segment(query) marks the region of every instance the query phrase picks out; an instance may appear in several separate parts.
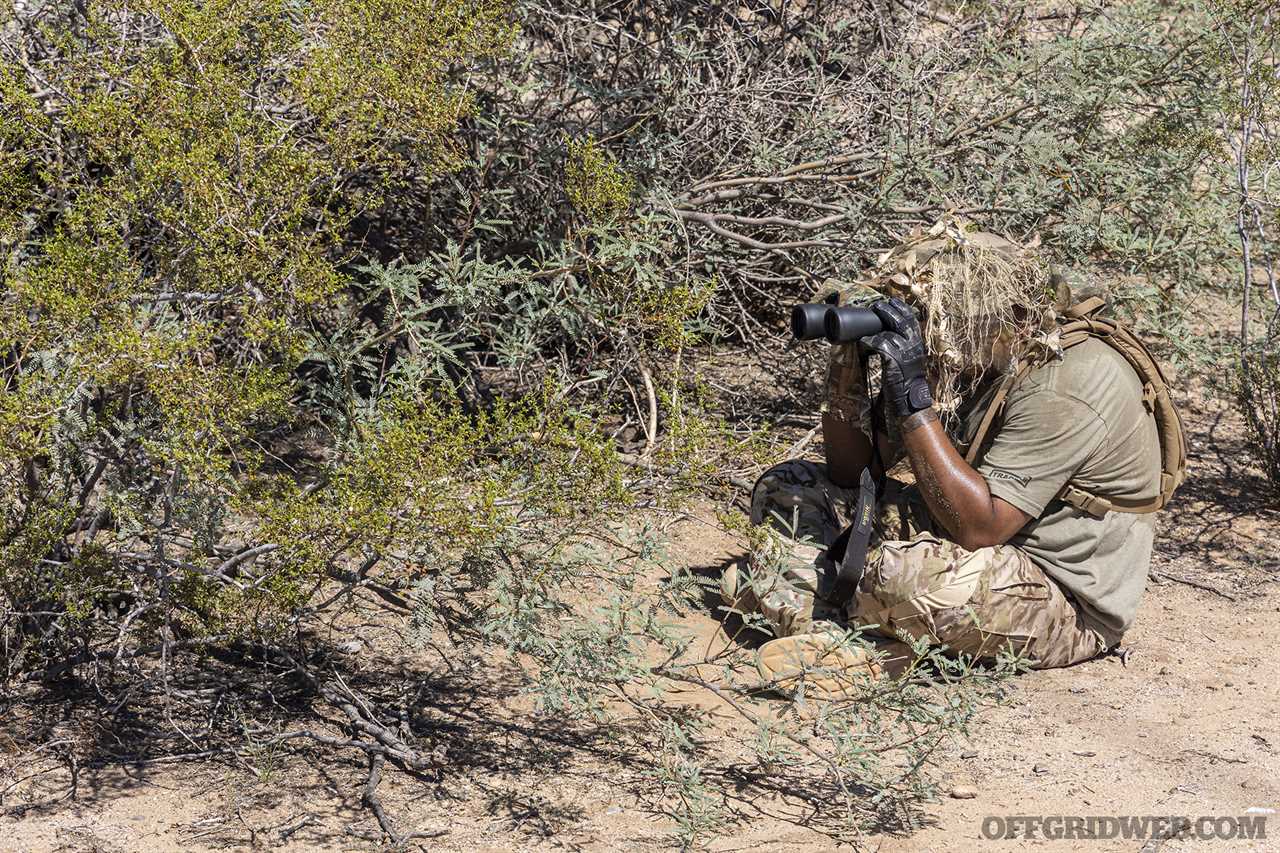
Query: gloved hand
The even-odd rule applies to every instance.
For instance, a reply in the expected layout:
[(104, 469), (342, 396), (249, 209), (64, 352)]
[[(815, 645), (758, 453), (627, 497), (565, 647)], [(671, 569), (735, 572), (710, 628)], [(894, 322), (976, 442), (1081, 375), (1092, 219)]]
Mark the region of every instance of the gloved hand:
[(871, 306), (884, 323), (884, 331), (865, 341), (866, 345), (883, 356), (883, 382), (885, 394), (893, 408), (901, 418), (933, 406), (932, 396), (925, 374), (926, 351), (920, 326), (910, 308), (898, 298), (878, 302)]

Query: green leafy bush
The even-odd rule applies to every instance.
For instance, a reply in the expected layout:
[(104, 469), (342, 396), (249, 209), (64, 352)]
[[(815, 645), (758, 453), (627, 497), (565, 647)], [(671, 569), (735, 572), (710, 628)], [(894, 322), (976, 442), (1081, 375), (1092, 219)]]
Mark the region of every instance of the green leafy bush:
[(1276, 8), (1273, 3), (1212, 3), (1216, 57), (1221, 74), (1220, 121), (1226, 147), (1230, 152), (1228, 182), (1233, 192), (1235, 233), (1240, 249), (1240, 316), (1238, 358), (1234, 390), (1247, 424), (1250, 442), (1275, 492), (1280, 495), (1280, 379), (1280, 282), (1277, 278), (1276, 259), (1280, 249), (1275, 211), (1280, 200), (1272, 179), (1280, 161), (1280, 115), (1275, 108), (1280, 89), (1280, 40), (1275, 27)]
[[(964, 730), (1016, 664), (981, 671), (919, 647), (910, 675), (802, 723), (762, 709), (741, 648), (701, 658), (671, 615), (705, 614), (705, 582), (665, 556), (650, 515), (745, 477), (784, 451), (767, 432), (781, 393), (726, 391), (723, 374), (749, 375), (760, 351), (781, 348), (780, 306), (949, 207), (1023, 238), (1037, 231), (1058, 259), (1157, 279), (1145, 287), (1162, 306), (1220, 262), (1227, 205), (1203, 131), (1223, 86), (1197, 5), (1138, 2), (1027, 16), (1020, 4), (984, 3), (942, 16), (911, 3), (826, 5), (802, 16), (702, 2), (508, 4), (499, 0), (213, 0), (21, 4), (5, 10), (0, 66), (0, 637), (8, 692), (28, 678), (83, 681), (112, 712), (174, 697), (173, 676), (185, 665), (249, 708), (257, 695), (318, 698), (349, 730), (337, 743), (370, 760), (369, 805), (384, 761), (418, 773), (430, 766), (431, 734), (376, 683), (353, 687), (331, 640), (357, 596), (371, 596), (410, 637), (470, 651), (499, 649), (531, 670), (542, 708), (566, 718), (643, 719), (632, 731), (657, 756), (652, 775), (684, 844), (707, 841), (727, 819), (708, 768), (718, 759), (706, 718), (667, 696), (675, 687), (706, 689), (730, 704), (748, 737), (740, 759), (838, 806), (831, 832), (849, 837), (927, 793), (929, 752)], [(313, 728), (276, 732), (273, 706), (230, 722), (197, 689), (182, 696), (212, 743), (270, 749), (300, 737), (334, 746)], [(802, 380), (785, 404), (816, 405)], [(786, 356), (797, 379), (811, 356)], [(386, 835), (406, 840), (377, 807)]]

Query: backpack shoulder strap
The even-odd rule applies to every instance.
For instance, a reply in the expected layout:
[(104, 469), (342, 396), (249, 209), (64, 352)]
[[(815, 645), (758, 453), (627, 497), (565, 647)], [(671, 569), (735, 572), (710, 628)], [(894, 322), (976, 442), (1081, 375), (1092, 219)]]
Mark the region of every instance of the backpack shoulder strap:
[(1142, 404), (1154, 418), (1161, 451), (1161, 469), (1158, 494), (1152, 499), (1139, 501), (1093, 495), (1069, 483), (1059, 495), (1060, 499), (1098, 518), (1111, 511), (1139, 514), (1153, 513), (1167, 505), (1178, 487), (1185, 481), (1188, 456), (1185, 428), (1178, 410), (1172, 399), (1170, 386), (1159, 364), (1143, 341), (1122, 324), (1111, 320), (1091, 319), (1068, 322), (1063, 327), (1063, 338), (1083, 333), (1083, 338), (1098, 337), (1124, 357), (1142, 384)]
[(1030, 370), (1028, 365), (1018, 362), (1014, 366), (1011, 372), (1003, 379), (987, 405), (979, 425), (970, 442), (965, 455), (965, 460), (970, 466), (974, 465), (997, 416), (1002, 412), (1010, 392)]
[[(977, 459), (995, 421), (1002, 412), (1010, 392), (1032, 371), (1032, 364), (1023, 360), (1017, 360), (993, 396), (967, 449), (964, 460), (972, 466)], [(1094, 296), (1072, 306), (1062, 313), (1074, 323), (1063, 324), (1062, 333), (1062, 344), (1063, 350), (1082, 342), (1089, 337), (1088, 318), (1106, 304), (1101, 297)]]
[[(1156, 512), (1165, 506), (1185, 479), (1188, 453), (1184, 429), (1180, 415), (1172, 400), (1169, 385), (1158, 363), (1142, 341), (1122, 325), (1112, 320), (1093, 316), (1104, 303), (1100, 297), (1092, 297), (1066, 310), (1060, 329), (1061, 346), (1065, 350), (1092, 338), (1100, 339), (1123, 356), (1143, 383), (1143, 405), (1154, 416), (1161, 447), (1161, 470), (1159, 495), (1149, 500), (1099, 497), (1068, 482), (1057, 498), (1095, 517), (1101, 517), (1112, 511), (1140, 514)], [(1009, 393), (1032, 370), (1028, 364), (1017, 364), (993, 397), (964, 457), (970, 465), (975, 463), (995, 421), (1005, 406)]]
[(1083, 319), (1091, 316), (1106, 304), (1104, 298), (1097, 296), (1093, 296), (1068, 308), (1063, 312), (1065, 316), (1073, 320)]

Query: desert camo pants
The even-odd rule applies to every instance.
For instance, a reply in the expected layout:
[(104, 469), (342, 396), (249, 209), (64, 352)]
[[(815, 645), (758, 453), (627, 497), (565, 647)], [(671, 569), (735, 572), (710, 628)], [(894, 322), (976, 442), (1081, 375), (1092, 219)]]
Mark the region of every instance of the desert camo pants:
[(891, 479), (879, 504), (865, 571), (852, 600), (840, 607), (825, 599), (834, 570), (823, 551), (844, 529), (856, 506), (857, 490), (840, 488), (828, 479), (824, 465), (796, 459), (771, 468), (758, 480), (752, 495), (751, 521), (769, 531), (748, 558), (746, 586), (740, 586), (739, 608), (757, 610), (781, 636), (827, 630), (847, 625), (870, 626), (868, 632), (890, 637), (903, 636), (947, 646), (951, 652), (988, 660), (1009, 647), (1026, 655), (1037, 668), (1061, 667), (1085, 660), (1106, 650), (1104, 638), (1085, 625), (1074, 602), (1022, 550), (1006, 544), (970, 551), (937, 534), (922, 500), (914, 490)]

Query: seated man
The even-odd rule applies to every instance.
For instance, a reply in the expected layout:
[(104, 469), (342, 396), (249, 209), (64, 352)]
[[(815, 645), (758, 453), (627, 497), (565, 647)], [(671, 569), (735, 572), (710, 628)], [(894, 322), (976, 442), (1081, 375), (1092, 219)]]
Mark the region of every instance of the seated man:
[[(856, 343), (834, 348), (822, 421), (827, 465), (795, 459), (774, 467), (761, 476), (752, 495), (752, 522), (770, 523), (783, 534), (750, 555), (748, 579), (729, 569), (722, 581), (722, 595), (732, 607), (761, 613), (780, 637), (760, 651), (761, 675), (779, 681), (829, 655), (815, 636), (844, 637), (843, 626), (869, 626), (874, 633), (928, 640), (975, 658), (991, 658), (1010, 646), (1040, 668), (1068, 666), (1115, 647), (1133, 620), (1147, 577), (1153, 542), (1153, 515), (1127, 512), (1086, 513), (1060, 498), (1068, 485), (1132, 506), (1160, 496), (1162, 463), (1159, 433), (1136, 369), (1110, 345), (1093, 337), (1064, 351), (1047, 347), (1039, 365), (1014, 386), (972, 465), (956, 449), (972, 441), (1010, 356), (1029, 354), (1043, 329), (1036, 300), (1050, 291), (1043, 281), (1006, 289), (1007, 303), (984, 318), (928, 317), (928, 332), (900, 299), (876, 303), (886, 330), (863, 344), (883, 356), (882, 400), (874, 419)], [(916, 479), (913, 488), (889, 479), (882, 489), (872, 544), (861, 580), (848, 602), (829, 601), (833, 565), (824, 551), (846, 527), (856, 503), (858, 476), (868, 464), (878, 475), (873, 440), (886, 469), (904, 454)], [(931, 277), (916, 269), (908, 292), (935, 312), (966, 301), (937, 298), (937, 288), (976, 286), (963, 263), (933, 263)], [(951, 355), (952, 386), (968, 390), (949, 418), (954, 436), (947, 435), (933, 399), (949, 366), (930, 355), (927, 337)], [(935, 330), (986, 329), (978, 347), (956, 346)], [(1027, 255), (998, 237), (961, 233), (961, 243), (980, 236), (1008, 257)], [(841, 663), (857, 663), (858, 656), (836, 639)], [(1009, 335), (1009, 318), (1031, 319)], [(986, 253), (988, 249), (966, 244), (966, 252)], [(944, 280), (962, 274), (965, 285)]]

